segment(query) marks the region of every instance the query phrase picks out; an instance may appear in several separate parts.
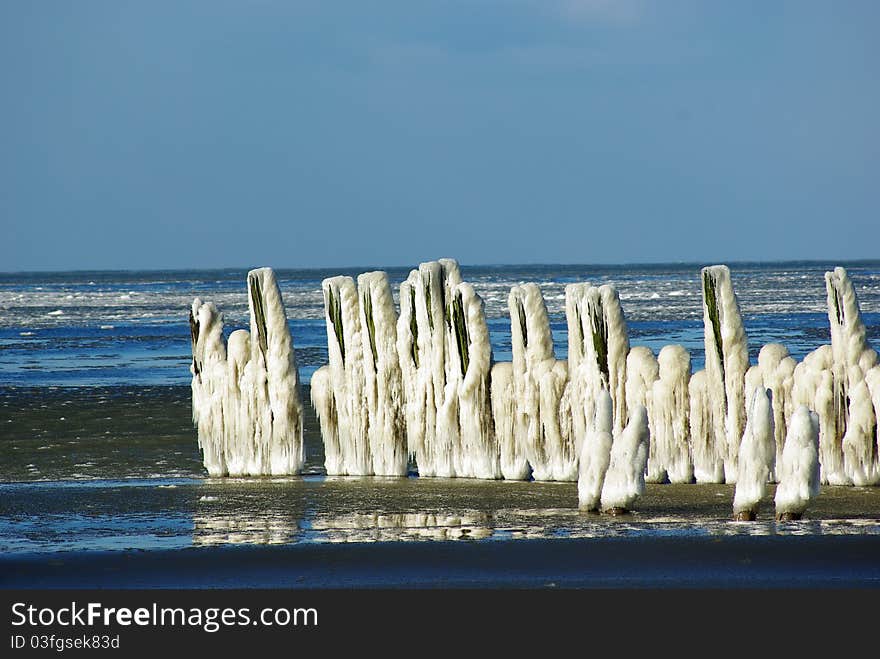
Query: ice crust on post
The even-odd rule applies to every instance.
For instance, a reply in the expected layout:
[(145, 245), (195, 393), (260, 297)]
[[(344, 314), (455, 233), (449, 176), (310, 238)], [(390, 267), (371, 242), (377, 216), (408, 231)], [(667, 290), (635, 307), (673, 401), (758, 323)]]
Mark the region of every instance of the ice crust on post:
[[(508, 300), (511, 321), (512, 371), (515, 417), (513, 425), (513, 447), (522, 447), (535, 480), (548, 481), (571, 481), (577, 479), (577, 452), (566, 417), (562, 400), (566, 392), (567, 376), (566, 364), (555, 359), (552, 335), (545, 302), (537, 284), (528, 283), (512, 287)], [(496, 427), (500, 424), (496, 414)]]
[(652, 482), (691, 483), (694, 476), (694, 468), (691, 451), (689, 422), (690, 410), (689, 387), (691, 364), (690, 354), (680, 345), (667, 345), (662, 348), (658, 357), (658, 377), (653, 383), (647, 398), (651, 433), (650, 444), (650, 454), (648, 468), (648, 481)]
[(613, 420), (613, 432), (617, 436), (627, 422), (626, 395), (627, 356), (630, 350), (626, 324), (616, 289), (611, 284), (594, 287), (587, 283), (567, 284), (565, 291), (566, 312), (568, 327), (568, 383), (566, 399), (571, 408), (571, 422), (575, 451), (579, 452), (595, 410), (595, 403), (600, 389), (606, 389), (612, 398)]
[(778, 483), (775, 498), (777, 520), (800, 519), (809, 502), (819, 494), (820, 484), (818, 447), (819, 443), (819, 424), (818, 415), (808, 409), (806, 405), (799, 405), (792, 414), (790, 423), (781, 458), (777, 463)]
[[(764, 388), (770, 390), (774, 424), (775, 463), (780, 464), (790, 417), (793, 412), (792, 394), (794, 374), (797, 363), (789, 354), (785, 346), (777, 343), (763, 345), (759, 353), (758, 364), (750, 367), (745, 376), (745, 390), (747, 394), (757, 388)], [(777, 481), (776, 470), (772, 469), (770, 476), (771, 483)]]
[(723, 265), (707, 266), (701, 270), (705, 353), (705, 399), (709, 406), (711, 429), (708, 436), (710, 441), (714, 438), (716, 449), (722, 460), (724, 482), (736, 483), (739, 446), (745, 425), (745, 403), (744, 380), (749, 364), (747, 340), (737, 300), (732, 287), (729, 268)]
[(855, 290), (845, 268), (839, 267), (825, 273), (832, 352), (832, 396), (835, 432), (841, 439), (844, 469), (847, 480), (858, 486), (876, 485), (880, 481), (880, 460), (878, 456), (877, 415), (865, 375), (878, 364), (877, 354), (868, 344)]
[(704, 368), (691, 375), (688, 387), (689, 405), (690, 413), (689, 418), (690, 440), (695, 479), (699, 483), (721, 483), (724, 479), (722, 450), (724, 444), (716, 441), (712, 410), (707, 381), (707, 373)]
[(647, 411), (644, 406), (639, 405), (632, 412), (629, 422), (621, 432), (614, 436), (610, 454), (610, 460), (602, 486), (600, 503), (602, 511), (614, 514), (627, 512), (638, 497), (645, 492), (645, 472), (649, 447), (649, 435)]
[(807, 354), (794, 370), (792, 393), (792, 401), (794, 406), (803, 405), (818, 415), (819, 423), (819, 444), (820, 478), (822, 483), (834, 485), (847, 485), (852, 483), (846, 474), (843, 462), (842, 436), (838, 434), (835, 411), (833, 375), (832, 369), (833, 355), (831, 345), (826, 344)]
[(325, 446), (325, 465), (328, 475), (361, 475), (406, 476), (408, 462), (403, 405), (402, 381), (397, 351), (397, 319), (387, 275), (382, 271), (359, 274), (357, 286), (351, 277), (331, 277), (322, 282), (327, 330), (329, 365), (317, 371), (312, 377), (312, 400), (319, 418)]
[(492, 363), (491, 348), (482, 300), (469, 284), (462, 283), (458, 264), (451, 258), (421, 264), (401, 286), (397, 347), (406, 402), (405, 414), (409, 451), (414, 456), (421, 476), (501, 478), (500, 457), (494, 431), (489, 380)]
[(659, 364), (652, 351), (644, 346), (636, 346), (631, 348), (627, 356), (626, 379), (626, 406), (628, 410), (633, 410), (638, 405), (647, 406), (652, 440), (650, 444), (646, 478), (646, 482), (662, 482), (665, 478), (665, 472), (656, 454), (656, 445), (653, 439), (654, 433), (649, 400), (653, 386), (659, 375)]
[(598, 511), (606, 474), (610, 463), (613, 440), (612, 432), (613, 404), (608, 391), (603, 389), (598, 394), (595, 409), (595, 414), (580, 450), (579, 463), (578, 487), (579, 509), (587, 511)]
[(513, 364), (509, 362), (498, 362), (491, 369), (491, 404), (496, 441), (500, 455), (500, 467), (503, 478), (507, 480), (527, 480), (531, 473), (526, 446), (514, 430), (517, 412), (517, 403), (514, 391), (513, 374)]
[(350, 277), (338, 276), (325, 279), (322, 283), (328, 346), (328, 370), (312, 380), (312, 397), (325, 439), (325, 468), (328, 475), (372, 475), (372, 462), (368, 434), (363, 351), (358, 297), (354, 280)]
[(192, 358), (190, 369), (192, 376), (191, 384), (193, 421), (197, 428), (198, 444), (202, 452), (204, 466), (211, 476), (226, 476), (226, 459), (224, 447), (226, 440), (223, 407), (226, 384), (226, 347), (223, 337), (223, 322), (221, 314), (213, 303), (196, 298), (191, 307), (189, 319), (191, 334)]
[(269, 268), (260, 268), (248, 272), (249, 303), (251, 334), (251, 359), (245, 370), (243, 392), (252, 387), (250, 399), (259, 413), (255, 415), (254, 452), (250, 467), (244, 475), (284, 475), (300, 473), (304, 462), (303, 429), (303, 413), (300, 384), (292, 337), (289, 328), (281, 294), (273, 271)]
[(303, 415), (300, 384), (293, 346), (281, 295), (273, 272), (269, 267), (249, 271), (247, 280), (251, 331), (237, 330), (230, 335), (228, 346), (224, 344), (222, 319), (214, 304), (195, 299), (190, 314), (193, 360), (190, 367), (192, 375), (193, 415), (205, 466), (211, 476), (287, 475), (299, 473), (305, 461), (302, 437)]
[(372, 474), (380, 476), (403, 476), (407, 475), (408, 453), (406, 442), (402, 378), (397, 351), (397, 315), (387, 274), (381, 271), (364, 273), (358, 276), (358, 298), (360, 303), (361, 333), (363, 339), (365, 386), (364, 391), (367, 412), (368, 438), (372, 461)]
[(755, 519), (760, 502), (764, 495), (769, 477), (775, 458), (775, 447), (773, 427), (773, 415), (768, 391), (762, 388), (756, 388), (752, 393), (743, 437), (739, 447), (739, 475), (736, 485), (733, 506), (735, 518), (744, 521), (750, 521)]

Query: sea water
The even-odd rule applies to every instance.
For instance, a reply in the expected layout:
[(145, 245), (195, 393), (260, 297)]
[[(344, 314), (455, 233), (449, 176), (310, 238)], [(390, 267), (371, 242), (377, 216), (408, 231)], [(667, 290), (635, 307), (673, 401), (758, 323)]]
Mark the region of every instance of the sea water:
[[(246, 270), (213, 271), (89, 272), (0, 275), (0, 551), (54, 551), (65, 549), (174, 547), (219, 543), (354, 541), (401, 539), (513, 539), (523, 537), (576, 537), (609, 534), (880, 533), (880, 488), (824, 488), (802, 523), (773, 523), (771, 486), (754, 526), (729, 521), (733, 486), (650, 485), (633, 516), (620, 521), (578, 513), (576, 484), (491, 482), (439, 479), (334, 479), (323, 476), (323, 450), (314, 413), (306, 401), (306, 464), (304, 477), (285, 479), (216, 480), (205, 477), (189, 415), (190, 346), (187, 313), (194, 296), (213, 301), (224, 312), (226, 332), (247, 326)], [(702, 264), (638, 266), (463, 266), (462, 275), (485, 301), (494, 360), (512, 359), (507, 297), (512, 285), (533, 281), (540, 286), (549, 313), (557, 358), (566, 358), (565, 286), (571, 282), (613, 283), (619, 292), (633, 346), (648, 346), (656, 355), (665, 344), (681, 344), (692, 354), (694, 372), (703, 366), (703, 330), (699, 271)], [(748, 334), (751, 363), (764, 343), (782, 342), (796, 359), (830, 340), (823, 273), (837, 265), (846, 266), (856, 288), (870, 342), (880, 343), (880, 262), (729, 264)], [(304, 383), (327, 359), (321, 280), (337, 274), (355, 275), (375, 267), (334, 270), (277, 270)], [(395, 298), (409, 267), (386, 268)]]

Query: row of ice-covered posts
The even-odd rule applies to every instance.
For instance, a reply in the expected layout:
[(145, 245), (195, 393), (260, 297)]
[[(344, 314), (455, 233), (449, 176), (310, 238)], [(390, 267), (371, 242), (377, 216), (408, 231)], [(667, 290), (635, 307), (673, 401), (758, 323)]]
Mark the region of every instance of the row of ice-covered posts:
[[(381, 271), (327, 279), (322, 283), (330, 363), (316, 371), (311, 380), (311, 399), (319, 415), (327, 475), (406, 475), (413, 457), (420, 476), (577, 481), (581, 444), (593, 426), (599, 391), (608, 391), (612, 402), (612, 437), (618, 438), (640, 405), (646, 408), (650, 438), (646, 477), (649, 482), (736, 482), (739, 450), (747, 419), (747, 403), (755, 389), (770, 391), (777, 461), (796, 406), (805, 405), (819, 417), (819, 453), (822, 483), (872, 485), (880, 482), (876, 421), (880, 410), (880, 370), (875, 352), (868, 346), (854, 288), (842, 267), (825, 274), (832, 339), (797, 363), (780, 344), (763, 345), (756, 365), (749, 365), (747, 338), (727, 266), (713, 266), (701, 269), (706, 368), (692, 374), (690, 355), (682, 346), (668, 345), (655, 356), (648, 347), (630, 347), (623, 310), (613, 285), (568, 284), (564, 303), (568, 328), (568, 360), (556, 360), (546, 306), (537, 284), (514, 285), (510, 293), (512, 361), (494, 363), (482, 299), (461, 277), (456, 261), (444, 259), (419, 265), (400, 286), (398, 315), (387, 276)], [(213, 305), (196, 300), (192, 309), (194, 417), (209, 473), (213, 475), (296, 474), (303, 466), (302, 407), (296, 364), (281, 297), (271, 269), (259, 269), (247, 275), (252, 330), (233, 332), (224, 346), (220, 314)]]

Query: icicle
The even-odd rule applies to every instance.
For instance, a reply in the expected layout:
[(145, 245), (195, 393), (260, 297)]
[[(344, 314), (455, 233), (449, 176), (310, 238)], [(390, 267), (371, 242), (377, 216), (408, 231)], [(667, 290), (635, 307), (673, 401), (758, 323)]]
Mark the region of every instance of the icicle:
[(362, 366), (365, 380), (364, 395), (366, 401), (368, 442), (372, 461), (371, 474), (383, 476), (403, 476), (407, 474), (408, 460), (401, 371), (397, 351), (397, 318), (390, 286), (385, 272), (368, 272), (358, 276), (358, 298), (360, 306), (361, 332), (363, 353)]
[(768, 480), (775, 456), (773, 417), (770, 399), (767, 390), (758, 387), (753, 393), (743, 437), (739, 447), (739, 476), (737, 480), (733, 505), (735, 519), (742, 521), (751, 521), (755, 519), (758, 507), (765, 493)]
[[(775, 463), (781, 464), (787, 430), (793, 411), (792, 393), (794, 372), (797, 362), (790, 356), (785, 346), (777, 343), (771, 343), (762, 347), (759, 353), (758, 362), (762, 375), (762, 386), (770, 390), (773, 410), (776, 454)], [(771, 474), (771, 482), (778, 481), (775, 468)]]
[(229, 475), (247, 475), (250, 471), (252, 457), (255, 453), (255, 446), (252, 440), (255, 436), (254, 415), (249, 408), (250, 402), (247, 397), (247, 391), (242, 391), (242, 384), (251, 353), (250, 336), (248, 330), (236, 330), (230, 334), (227, 346), (227, 370), (223, 405), (225, 425), (224, 445), (223, 449)]
[(707, 375), (705, 370), (699, 370), (691, 376), (688, 387), (691, 448), (695, 478), (698, 483), (724, 483), (723, 462), (722, 451), (724, 447), (721, 443), (716, 443), (711, 404), (707, 383)]
[(325, 279), (322, 283), (327, 331), (329, 366), (329, 386), (333, 401), (332, 405), (324, 404), (324, 409), (335, 409), (336, 421), (328, 419), (328, 423), (335, 427), (339, 450), (338, 460), (334, 466), (332, 456), (333, 451), (325, 452), (325, 465), (328, 475), (371, 475), (373, 466), (368, 433), (368, 408), (365, 392), (364, 351), (362, 340), (360, 307), (354, 281), (351, 277), (339, 276)]
[(646, 481), (656, 483), (665, 481), (665, 470), (661, 468), (655, 454), (656, 444), (653, 440), (654, 435), (651, 414), (651, 407), (649, 401), (651, 389), (659, 376), (659, 365), (653, 353), (649, 348), (641, 346), (631, 348), (627, 357), (626, 378), (626, 409), (633, 410), (639, 405), (645, 406), (648, 410), (649, 428), (652, 439), (650, 443), (647, 470)]
[(561, 400), (565, 392), (567, 377), (565, 363), (555, 360), (551, 330), (544, 300), (537, 284), (524, 284), (512, 287), (508, 300), (511, 323), (511, 338), (513, 358), (512, 372), (516, 407), (516, 419), (513, 427), (517, 445), (525, 447), (533, 475), (536, 480), (575, 480), (577, 476), (577, 453), (569, 430), (561, 421), (560, 412)]
[(849, 371), (850, 382), (847, 388), (848, 394), (848, 414), (846, 432), (842, 440), (842, 448), (844, 456), (844, 468), (855, 486), (871, 486), (880, 483), (880, 456), (878, 456), (877, 431), (877, 421), (871, 396), (865, 379), (857, 365), (852, 365)]
[(339, 435), (339, 420), (336, 408), (336, 401), (331, 383), (331, 370), (329, 364), (319, 368), (313, 373), (310, 386), (311, 392), (311, 400), (319, 421), (324, 450), (324, 458), (325, 472), (329, 475), (339, 475), (344, 473), (345, 467)]
[(190, 321), (193, 359), (189, 368), (193, 376), (191, 385), (193, 406), (193, 421), (198, 429), (198, 442), (203, 454), (203, 463), (210, 476), (225, 476), (227, 472), (224, 449), (225, 435), (223, 406), (226, 372), (226, 348), (223, 338), (223, 323), (221, 314), (213, 303), (204, 303), (197, 297), (191, 306)]
[(513, 364), (508, 361), (494, 364), (491, 371), (491, 403), (496, 440), (499, 446), (501, 473), (506, 480), (528, 480), (530, 473), (525, 443), (519, 441), (514, 429), (517, 406), (513, 380)]
[(703, 301), (706, 377), (706, 388), (710, 405), (715, 442), (719, 445), (719, 452), (723, 459), (725, 482), (736, 483), (738, 451), (745, 423), (745, 404), (744, 385), (745, 373), (749, 366), (747, 341), (737, 299), (732, 287), (728, 266), (719, 265), (706, 267), (701, 270)]
[(819, 416), (819, 445), (820, 477), (822, 484), (841, 485), (852, 484), (845, 471), (842, 443), (842, 434), (838, 434), (835, 413), (833, 376), (832, 369), (833, 359), (832, 346), (823, 345), (808, 354), (795, 368), (793, 376), (792, 399), (793, 405), (805, 405)]
[[(880, 365), (876, 365), (866, 372), (864, 380), (871, 400), (875, 422), (873, 429), (873, 442), (870, 446), (873, 458), (868, 459), (868, 447), (863, 445), (855, 453), (861, 453), (864, 457), (863, 463), (866, 465), (873, 463), (874, 465), (873, 469), (867, 466), (866, 471), (876, 474), (877, 470), (877, 461), (880, 460), (880, 444)], [(864, 414), (867, 416), (867, 409)]]
[[(866, 402), (869, 396), (863, 387), (865, 373), (877, 364), (877, 354), (867, 343), (865, 326), (862, 322), (856, 293), (845, 269), (838, 266), (834, 271), (825, 273), (833, 361), (831, 368), (833, 379), (833, 396), (835, 435), (841, 439), (844, 456), (844, 469), (847, 479), (854, 483), (875, 482), (873, 460), (876, 453), (876, 418), (872, 420), (874, 407)], [(852, 408), (853, 404), (858, 404), (857, 410)]]
[(619, 435), (615, 436), (612, 445), (609, 464), (601, 491), (601, 509), (613, 515), (627, 512), (638, 497), (645, 492), (645, 472), (649, 447), (649, 433), (647, 412), (644, 406), (640, 406), (633, 410), (629, 422)]
[(673, 483), (691, 483), (694, 476), (694, 468), (691, 455), (689, 419), (690, 411), (689, 386), (691, 363), (689, 352), (679, 345), (668, 345), (661, 350), (658, 357), (659, 377), (653, 384), (648, 399), (651, 424), (651, 453), (654, 457), (653, 475), (651, 460), (649, 456), (648, 475), (658, 477), (654, 482), (661, 482), (666, 478)]
[(810, 500), (818, 496), (820, 487), (818, 450), (819, 440), (819, 420), (817, 415), (809, 410), (806, 405), (799, 405), (792, 415), (781, 458), (777, 465), (777, 469), (779, 484), (776, 491), (775, 502), (777, 520), (784, 521), (800, 519)]
[(571, 432), (575, 447), (578, 454), (595, 414), (595, 401), (602, 389), (601, 379), (595, 376), (597, 369), (586, 362), (587, 337), (592, 335), (585, 331), (585, 323), (590, 323), (585, 318), (584, 297), (591, 284), (585, 283), (568, 284), (565, 289), (565, 304), (568, 332), (568, 359), (567, 363), (569, 378), (567, 396), (571, 410)]
[(606, 473), (610, 463), (613, 440), (612, 433), (613, 403), (607, 391), (603, 389), (599, 393), (595, 407), (595, 417), (581, 447), (579, 463), (578, 487), (579, 509), (589, 511), (597, 511), (599, 504)]

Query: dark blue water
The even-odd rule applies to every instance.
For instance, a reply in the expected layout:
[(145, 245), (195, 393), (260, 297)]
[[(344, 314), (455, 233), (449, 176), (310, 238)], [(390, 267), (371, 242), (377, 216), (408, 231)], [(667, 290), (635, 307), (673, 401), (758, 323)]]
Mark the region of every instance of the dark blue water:
[[(215, 302), (224, 314), (227, 332), (247, 325), (247, 302), (244, 270), (205, 271), (97, 272), (0, 274), (0, 384), (48, 386), (188, 384), (189, 345), (188, 310), (194, 296)], [(702, 366), (703, 337), (698, 264), (638, 266), (464, 266), (463, 277), (472, 283), (485, 302), (495, 360), (510, 360), (510, 338), (507, 296), (511, 285), (529, 281), (541, 285), (551, 317), (558, 358), (565, 358), (567, 337), (564, 313), (564, 286), (570, 282), (614, 283), (620, 294), (633, 345), (645, 345), (657, 352), (666, 344), (677, 343), (691, 351), (695, 369)], [(762, 344), (773, 341), (784, 343), (797, 359), (829, 339), (823, 274), (836, 265), (846, 265), (854, 282), (871, 339), (880, 339), (880, 261), (852, 263), (793, 263), (731, 264), (732, 277), (745, 320), (753, 361)], [(277, 270), (304, 381), (327, 360), (320, 280), (339, 274), (358, 275), (362, 270)], [(396, 296), (399, 282), (405, 279), (409, 268), (386, 268)]]

